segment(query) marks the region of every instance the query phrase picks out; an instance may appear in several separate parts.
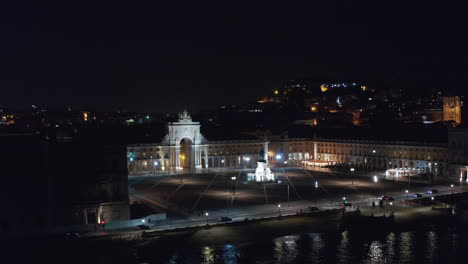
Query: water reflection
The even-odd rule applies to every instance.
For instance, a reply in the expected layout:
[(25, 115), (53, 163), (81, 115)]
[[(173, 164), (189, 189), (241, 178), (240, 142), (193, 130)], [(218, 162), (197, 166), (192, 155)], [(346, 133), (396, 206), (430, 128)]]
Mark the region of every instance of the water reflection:
[(310, 263), (318, 263), (316, 264), (324, 263), (324, 259), (325, 251), (324, 253), (325, 243), (321, 233), (310, 233), (312, 234), (308, 234), (310, 242), (309, 248), (309, 252), (307, 258), (307, 262)]
[(426, 252), (425, 256), (426, 260), (430, 263), (434, 263), (438, 262), (437, 259), (437, 250), (438, 238), (437, 233), (433, 231), (428, 231), (426, 237), (427, 244), (426, 248)]
[(395, 233), (391, 232), (379, 234), (378, 236), (347, 231), (341, 232), (312, 233), (286, 236), (266, 241), (239, 245), (228, 244), (214, 247), (187, 248), (177, 249), (168, 263), (227, 263), (231, 264), (238, 263), (398, 263), (436, 263), (442, 260), (453, 264), (459, 256), (468, 251), (468, 244), (461, 244), (463, 235), (456, 230), (442, 230), (429, 230)]
[(275, 244), (274, 253), (274, 258), (277, 264), (278, 263), (296, 263), (296, 259), (297, 259), (299, 254), (298, 247), (299, 236), (286, 236), (274, 240), (274, 246)]
[(413, 243), (415, 243), (415, 239), (414, 234), (413, 232), (404, 232), (400, 234), (399, 240), (399, 247), (400, 263), (412, 263), (415, 261), (413, 260), (414, 254), (414, 247)]

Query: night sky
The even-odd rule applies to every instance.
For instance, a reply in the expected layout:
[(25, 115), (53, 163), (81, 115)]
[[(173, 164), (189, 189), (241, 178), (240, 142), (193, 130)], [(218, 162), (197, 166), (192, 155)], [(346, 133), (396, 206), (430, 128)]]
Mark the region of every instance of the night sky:
[(429, 1), (405, 1), (401, 5), (394, 1), (323, 1), (329, 4), (296, 5), (284, 0), (279, 6), (271, 3), (241, 5), (237, 2), (218, 1), (218, 5), (203, 5), (197, 0), (188, 5), (178, 0), (171, 6), (152, 1), (113, 1), (109, 2), (61, 1), (55, 3), (12, 1), (1, 6), (0, 41), (0, 106), (23, 107), (33, 103), (54, 106), (63, 106), (67, 104), (99, 110), (110, 110), (118, 106), (134, 111), (173, 112), (187, 108), (193, 111), (210, 108), (222, 104), (246, 102), (258, 95), (265, 94), (290, 79), (306, 78), (316, 80), (348, 80), (365, 82), (376, 88), (398, 87), (420, 91), (434, 87), (465, 90), (468, 79), (468, 27), (466, 6), (440, 1), (436, 4)]

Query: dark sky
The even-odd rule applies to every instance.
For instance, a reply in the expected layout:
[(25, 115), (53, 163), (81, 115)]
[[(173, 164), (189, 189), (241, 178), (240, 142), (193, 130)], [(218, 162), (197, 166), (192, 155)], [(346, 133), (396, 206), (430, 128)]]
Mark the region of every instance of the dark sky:
[(177, 0), (171, 6), (152, 1), (113, 1), (109, 2), (59, 1), (55, 3), (11, 1), (1, 7), (0, 41), (0, 105), (19, 107), (36, 103), (56, 106), (68, 104), (104, 110), (122, 106), (130, 110), (164, 112), (179, 111), (184, 108), (196, 110), (229, 103), (245, 102), (255, 96), (267, 93), (289, 79), (306, 78), (317, 80), (360, 80), (371, 84), (376, 88), (401, 87), (420, 91), (434, 87), (466, 87), (468, 68), (467, 56), (468, 42), (467, 6), (441, 1), (434, 5), (429, 1), (404, 1), (404, 5), (394, 1), (347, 1), (323, 1), (329, 4), (294, 5), (285, 0), (279, 5), (268, 3), (242, 5), (238, 2), (218, 1), (218, 5), (204, 5), (198, 0), (189, 5)]

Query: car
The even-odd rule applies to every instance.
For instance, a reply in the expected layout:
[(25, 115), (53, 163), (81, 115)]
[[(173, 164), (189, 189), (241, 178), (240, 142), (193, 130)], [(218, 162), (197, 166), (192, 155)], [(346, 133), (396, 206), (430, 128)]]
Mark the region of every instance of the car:
[(139, 230), (148, 230), (151, 228), (149, 226), (145, 225), (138, 225), (136, 228)]
[(232, 221), (232, 218), (226, 216), (222, 216), (221, 218), (220, 216), (218, 220), (221, 222), (227, 222)]
[(319, 208), (315, 206), (311, 206), (308, 208), (312, 211), (318, 211), (319, 209)]
[(428, 190), (427, 193), (429, 194), (438, 193), (438, 190), (436, 189), (430, 189), (432, 190)]
[(347, 207), (351, 207), (352, 205), (353, 204), (346, 201), (344, 202), (343, 203), (342, 201), (341, 206)]
[(396, 200), (392, 197), (388, 196), (384, 195), (384, 196), (379, 197), (380, 200), (392, 201)]
[(69, 240), (74, 240), (79, 239), (82, 237), (76, 232), (67, 232), (66, 235), (66, 239)]
[(418, 198), (423, 197), (423, 195), (419, 193), (415, 193), (417, 194), (413, 194), (413, 197)]

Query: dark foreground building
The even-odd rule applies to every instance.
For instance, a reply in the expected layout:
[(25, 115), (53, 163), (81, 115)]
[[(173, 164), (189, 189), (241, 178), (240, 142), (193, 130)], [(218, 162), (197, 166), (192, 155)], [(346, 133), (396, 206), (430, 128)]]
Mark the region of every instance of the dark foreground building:
[(49, 230), (57, 227), (78, 224), (95, 224), (106, 221), (129, 219), (129, 210), (127, 182), (126, 148), (97, 138), (65, 134), (55, 131), (44, 133), (31, 134), (19, 133), (6, 133), (0, 134), (0, 145), (2, 150), (0, 154), (1, 165), (0, 184), (2, 189), (0, 193), (0, 200), (2, 204), (0, 212), (0, 232), (13, 232), (33, 230)]

